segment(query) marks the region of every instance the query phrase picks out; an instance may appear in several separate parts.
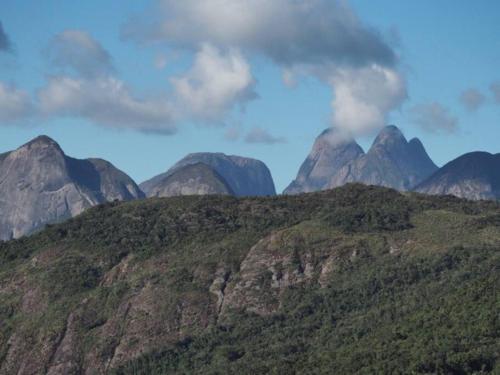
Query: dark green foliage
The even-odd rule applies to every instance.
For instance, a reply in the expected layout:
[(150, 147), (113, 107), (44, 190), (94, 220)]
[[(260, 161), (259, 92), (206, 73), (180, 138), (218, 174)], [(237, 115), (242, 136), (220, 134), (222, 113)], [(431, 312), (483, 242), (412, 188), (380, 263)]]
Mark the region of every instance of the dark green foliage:
[[(115, 336), (101, 340), (98, 331), (147, 284), (163, 292), (153, 311), (164, 325), (180, 319), (178, 305), (208, 309), (217, 298), (209, 292), (217, 268), (222, 263), (229, 279), (239, 278), (240, 266), (252, 247), (270, 235), (281, 231), (284, 239), (275, 246), (273, 257), (289, 253), (288, 263), (275, 265), (275, 274), (280, 280), (287, 271), (305, 273), (305, 258), (316, 267), (312, 282), (288, 287), (280, 296), (278, 313), (260, 316), (241, 310), (230, 312), (221, 320), (211, 315), (206, 326), (185, 327), (181, 341), (165, 340), (155, 353), (147, 353), (117, 370), (117, 374), (331, 374), (420, 374), (479, 374), (500, 372), (500, 269), (499, 202), (471, 202), (450, 197), (431, 197), (415, 194), (401, 194), (389, 189), (350, 185), (333, 191), (293, 196), (240, 199), (216, 196), (181, 197), (108, 204), (91, 209), (78, 217), (61, 224), (48, 226), (45, 230), (31, 237), (0, 244), (0, 364), (10, 348), (9, 339), (14, 332), (35, 344), (38, 337), (59, 336), (73, 311), (78, 318), (77, 336), (82, 353), (97, 347), (103, 361), (111, 357), (119, 339)], [(255, 281), (262, 287), (256, 298), (274, 298), (270, 287), (274, 273), (266, 269)], [(331, 258), (333, 270), (323, 289), (318, 282), (321, 265)], [(128, 259), (130, 264), (120, 277), (106, 279), (121, 262)], [(25, 290), (32, 292), (32, 303), (22, 307)]]
[(185, 340), (163, 352), (146, 355), (116, 371), (117, 374), (166, 374), (173, 373), (222, 374), (251, 374), (262, 373), (285, 374), (328, 374), (333, 372), (344, 374), (426, 373), (449, 374), (489, 373), (500, 370), (499, 356), (500, 346), (500, 272), (500, 253), (494, 249), (485, 248), (471, 249), (455, 248), (447, 252), (427, 257), (385, 257), (363, 260), (335, 275), (330, 287), (325, 289), (293, 288), (288, 290), (281, 313), (266, 318), (249, 315), (233, 315), (230, 325), (220, 326), (202, 336)]

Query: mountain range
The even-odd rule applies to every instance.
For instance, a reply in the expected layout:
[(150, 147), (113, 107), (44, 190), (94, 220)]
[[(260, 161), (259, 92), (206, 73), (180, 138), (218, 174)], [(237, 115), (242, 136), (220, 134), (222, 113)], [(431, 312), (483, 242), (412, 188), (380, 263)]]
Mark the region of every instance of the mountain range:
[(401, 191), (410, 190), (416, 185), (424, 180), (438, 169), (426, 152), (421, 142), (416, 137), (408, 142), (400, 130), (394, 126), (388, 126), (379, 133), (369, 151), (365, 154), (361, 147), (352, 139), (333, 129), (326, 130), (317, 138), (312, 150), (300, 169), (296, 179), (285, 189), (284, 194), (294, 194), (322, 190), (341, 186), (350, 182), (358, 182), (370, 185), (376, 185), (394, 188)]
[[(271, 174), (265, 163), (254, 159), (220, 153), (199, 153), (189, 154), (163, 173), (137, 185), (131, 178), (108, 162), (101, 159), (78, 160), (67, 156), (58, 144), (47, 136), (40, 136), (17, 149), (0, 155), (0, 240), (18, 238), (41, 229), (47, 224), (63, 221), (79, 214), (90, 207), (115, 200), (133, 200), (148, 197), (166, 197), (182, 195), (232, 195), (237, 197), (254, 196), (273, 196), (277, 194)], [(366, 154), (354, 139), (333, 128), (324, 131), (316, 140), (310, 153), (300, 168), (296, 178), (282, 193), (289, 195), (332, 189), (352, 182), (389, 187), (401, 191), (415, 191), (428, 194), (451, 195), (469, 199), (500, 199), (500, 154), (494, 155), (482, 152), (475, 152), (464, 155), (439, 168), (432, 161), (420, 140), (415, 138), (408, 141), (396, 126), (386, 126), (378, 135)]]

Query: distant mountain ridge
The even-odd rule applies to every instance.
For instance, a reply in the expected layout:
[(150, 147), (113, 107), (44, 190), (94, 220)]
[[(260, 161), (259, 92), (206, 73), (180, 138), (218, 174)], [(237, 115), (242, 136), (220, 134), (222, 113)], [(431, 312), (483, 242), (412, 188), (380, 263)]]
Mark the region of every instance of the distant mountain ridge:
[(500, 154), (492, 154), (485, 152), (471, 152), (463, 155), (448, 163), (422, 183), (415, 187), (415, 191), (428, 194), (439, 195), (454, 195), (458, 197), (476, 200), (485, 199), (500, 199)]
[(379, 134), (366, 154), (355, 140), (344, 136), (334, 129), (325, 130), (317, 139), (311, 152), (301, 167), (297, 177), (285, 190), (284, 194), (294, 194), (329, 189), (344, 185), (351, 182), (358, 182), (370, 185), (375, 185), (389, 187), (404, 191), (409, 190), (429, 176), (438, 169), (426, 152), (421, 142), (416, 137), (408, 142), (400, 130), (395, 125), (385, 127)]
[(231, 156), (220, 153), (195, 153), (187, 155), (173, 166), (166, 172), (155, 177), (140, 184), (140, 187), (147, 196), (153, 196), (155, 191), (160, 189), (170, 176), (180, 169), (189, 165), (201, 163), (211, 167), (217, 174), (221, 176), (233, 192), (235, 196), (271, 196), (276, 195), (274, 183), (270, 172), (267, 166), (259, 160), (237, 156)]
[(16, 150), (2, 154), (0, 158), (0, 240), (7, 240), (29, 234), (41, 228), (48, 223), (58, 222), (77, 215), (87, 208), (106, 202), (116, 200), (130, 200), (145, 197), (142, 192), (132, 179), (105, 160), (97, 159), (78, 160), (67, 156), (58, 144), (48, 136), (39, 136)]
[(203, 163), (197, 163), (184, 166), (177, 169), (171, 174), (167, 176), (159, 183), (152, 188), (149, 192), (149, 197), (168, 197), (186, 195), (234, 195), (234, 192), (225, 180), (211, 167)]

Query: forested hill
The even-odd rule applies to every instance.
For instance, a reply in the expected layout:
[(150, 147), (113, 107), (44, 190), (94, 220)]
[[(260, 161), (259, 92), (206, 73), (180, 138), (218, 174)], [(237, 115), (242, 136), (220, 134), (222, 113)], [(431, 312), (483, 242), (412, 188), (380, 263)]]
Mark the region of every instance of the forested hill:
[(500, 204), (495, 202), (471, 202), (450, 197), (433, 197), (359, 185), (350, 185), (320, 193), (264, 198), (240, 198), (216, 196), (180, 197), (105, 204), (89, 210), (75, 218), (27, 238), (0, 243), (0, 374), (387, 374), (477, 374), (500, 373)]

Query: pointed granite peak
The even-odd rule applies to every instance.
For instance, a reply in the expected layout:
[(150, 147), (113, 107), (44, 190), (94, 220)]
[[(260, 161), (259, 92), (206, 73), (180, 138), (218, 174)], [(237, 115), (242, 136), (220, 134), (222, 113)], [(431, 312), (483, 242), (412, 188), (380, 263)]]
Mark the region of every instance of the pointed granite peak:
[(40, 135), (20, 147), (20, 149), (26, 148), (30, 149), (37, 148), (52, 148), (57, 151), (64, 154), (63, 150), (62, 149), (57, 142), (48, 136), (46, 135)]
[(404, 135), (398, 127), (394, 125), (390, 125), (383, 128), (378, 135), (373, 143), (373, 147), (380, 145), (388, 146), (395, 145), (405, 145), (408, 143)]
[(340, 129), (330, 128), (321, 133), (316, 139), (311, 152), (301, 166), (295, 180), (285, 189), (284, 194), (295, 194), (316, 191), (325, 189), (329, 183), (332, 177), (344, 167), (364, 154), (363, 150), (350, 135)]
[(333, 148), (343, 147), (348, 145), (357, 144), (353, 137), (348, 133), (340, 129), (332, 127), (327, 129), (326, 129), (316, 138), (313, 150), (320, 147)]

